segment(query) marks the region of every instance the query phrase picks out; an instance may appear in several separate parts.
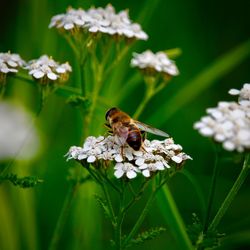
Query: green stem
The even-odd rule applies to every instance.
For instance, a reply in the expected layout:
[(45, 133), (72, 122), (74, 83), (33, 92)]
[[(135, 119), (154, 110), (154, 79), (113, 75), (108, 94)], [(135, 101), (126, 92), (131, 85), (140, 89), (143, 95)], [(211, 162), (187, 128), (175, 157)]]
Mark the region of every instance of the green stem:
[(90, 125), (92, 121), (96, 107), (99, 94), (102, 85), (103, 75), (103, 66), (97, 62), (95, 62), (94, 61), (96, 70), (93, 70), (93, 74), (95, 75), (95, 83), (94, 88), (92, 94), (92, 103), (88, 114), (86, 120), (86, 126), (88, 129), (88, 130), (90, 129)]
[(216, 228), (220, 222), (222, 218), (228, 209), (238, 192), (243, 183), (248, 175), (250, 171), (250, 164), (248, 163), (249, 159), (249, 152), (245, 157), (244, 163), (241, 171), (233, 186), (228, 194), (225, 199), (217, 213), (211, 223), (209, 227), (209, 230), (212, 230)]
[(184, 250), (188, 250), (193, 249), (193, 248), (186, 231), (185, 225), (179, 213), (173, 198), (169, 189), (167, 185), (164, 185), (163, 189), (158, 193), (157, 199), (159, 203), (159, 207), (162, 211), (162, 213), (170, 229), (175, 237), (179, 247), (178, 249)]
[(80, 73), (81, 89), (81, 94), (84, 98), (87, 94), (87, 86), (84, 80), (84, 63), (82, 63), (84, 62), (80, 63)]
[(115, 236), (116, 250), (122, 250), (122, 224), (124, 217), (123, 209), (124, 197), (124, 184), (122, 179), (121, 181), (121, 190), (122, 190), (120, 194), (119, 205), (119, 210), (115, 226)]
[(216, 144), (215, 146), (215, 160), (213, 172), (211, 185), (209, 195), (208, 202), (208, 206), (204, 223), (203, 231), (206, 232), (208, 228), (210, 216), (211, 216), (212, 206), (214, 199), (216, 187), (218, 176), (219, 171), (218, 158), (219, 158), (218, 151), (219, 150)]
[(134, 205), (134, 203), (140, 199), (145, 189), (149, 183), (149, 179), (147, 179), (142, 183), (141, 187), (137, 193), (134, 192), (132, 188), (130, 183), (128, 184), (134, 196), (133, 197), (130, 202), (126, 205), (127, 206), (123, 208), (123, 213), (125, 214), (130, 207)]
[(105, 76), (107, 77), (111, 72), (124, 57), (127, 53), (130, 47), (129, 46), (125, 46), (117, 55), (115, 61), (113, 61), (113, 63), (107, 68), (105, 72)]
[(5, 84), (1, 85), (1, 81), (0, 83), (0, 98), (2, 99), (4, 97), (5, 89)]
[(79, 185), (77, 184), (73, 184), (68, 191), (67, 195), (65, 199), (63, 207), (61, 211), (61, 213), (57, 222), (57, 224), (51, 241), (48, 249), (50, 250), (54, 250), (58, 249), (58, 245), (64, 228), (66, 221), (68, 217), (73, 199), (75, 194), (77, 190)]
[(154, 93), (155, 92), (149, 91), (148, 92), (148, 88), (146, 92), (146, 93), (143, 99), (136, 110), (133, 116), (134, 119), (138, 119), (138, 118), (142, 113), (150, 99), (153, 97)]
[(116, 219), (114, 211), (111, 200), (108, 190), (105, 184), (102, 183), (101, 186), (103, 190), (105, 198), (107, 202), (108, 207), (110, 212), (110, 214), (112, 217), (112, 224), (114, 225), (116, 223)]
[(123, 244), (123, 248), (127, 248), (125, 247), (127, 246), (138, 231), (146, 216), (149, 211), (152, 204), (154, 200), (156, 193), (159, 189), (157, 188), (158, 189), (153, 188), (152, 192), (142, 212), (139, 217), (134, 226), (127, 237), (126, 238)]

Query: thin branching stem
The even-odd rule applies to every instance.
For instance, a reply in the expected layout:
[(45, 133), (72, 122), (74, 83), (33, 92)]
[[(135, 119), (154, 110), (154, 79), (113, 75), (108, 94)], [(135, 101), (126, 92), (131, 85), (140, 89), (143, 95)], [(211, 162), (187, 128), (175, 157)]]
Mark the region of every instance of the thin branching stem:
[[(124, 207), (122, 212), (125, 214), (129, 209), (130, 208), (134, 205), (136, 201), (138, 201), (141, 197), (144, 191), (148, 185), (149, 183), (149, 179), (145, 179), (147, 180), (144, 180), (140, 188), (139, 189), (139, 190), (136, 194), (133, 190), (133, 195), (134, 195), (133, 197), (128, 204)], [(130, 189), (132, 188), (130, 182), (129, 185)]]
[(125, 181), (121, 180), (121, 190), (122, 190), (119, 196), (119, 207), (118, 214), (115, 226), (115, 236), (116, 250), (122, 250), (122, 225), (124, 217), (125, 214), (121, 211), (123, 211), (124, 197), (124, 193), (125, 189), (124, 182)]
[(124, 241), (123, 246), (124, 249), (127, 246), (138, 231), (146, 216), (149, 211), (152, 204), (154, 200), (156, 193), (159, 189), (155, 187), (155, 183), (153, 183), (152, 187), (152, 191), (149, 197), (145, 206), (137, 220), (129, 234)]
[(209, 193), (208, 203), (207, 210), (204, 223), (203, 231), (206, 232), (208, 228), (210, 216), (211, 216), (212, 205), (214, 200), (215, 193), (218, 176), (219, 170), (219, 166), (218, 162), (219, 158), (219, 150), (218, 145), (215, 145), (215, 160), (213, 172), (212, 178), (211, 185)]
[(106, 182), (107, 183), (116, 191), (119, 193), (121, 193), (121, 192), (120, 188), (113, 183), (108, 177), (106, 172), (104, 173), (103, 174), (100, 170), (100, 173), (105, 180)]
[(214, 218), (211, 223), (209, 227), (209, 230), (212, 230), (216, 228), (220, 222), (222, 218), (230, 206), (238, 192), (240, 188), (244, 182), (246, 178), (250, 172), (249, 155), (249, 153), (247, 153), (245, 157), (244, 163), (241, 171), (233, 186), (228, 194), (225, 199)]

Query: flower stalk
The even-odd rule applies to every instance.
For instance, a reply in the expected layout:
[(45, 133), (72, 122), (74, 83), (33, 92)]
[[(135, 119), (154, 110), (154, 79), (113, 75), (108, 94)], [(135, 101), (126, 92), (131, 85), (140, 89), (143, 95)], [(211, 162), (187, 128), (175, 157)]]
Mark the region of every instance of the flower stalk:
[(215, 160), (213, 172), (212, 178), (209, 195), (207, 209), (205, 218), (203, 231), (206, 233), (208, 228), (209, 222), (210, 216), (211, 218), (212, 205), (214, 201), (215, 194), (217, 181), (219, 172), (219, 166), (218, 162), (219, 158), (219, 146), (217, 145), (215, 145)]
[(209, 226), (209, 230), (212, 230), (216, 228), (220, 222), (222, 218), (232, 203), (239, 190), (247, 177), (250, 171), (249, 157), (249, 153), (247, 153), (245, 157), (244, 163), (241, 171), (239, 175), (231, 189), (218, 211), (214, 218)]

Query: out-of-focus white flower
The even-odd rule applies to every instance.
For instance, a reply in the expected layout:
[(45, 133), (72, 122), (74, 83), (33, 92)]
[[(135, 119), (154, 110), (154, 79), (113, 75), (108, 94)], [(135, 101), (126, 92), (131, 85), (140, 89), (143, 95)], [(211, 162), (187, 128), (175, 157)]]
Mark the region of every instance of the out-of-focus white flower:
[(32, 126), (32, 116), (30, 115), (21, 107), (9, 102), (0, 102), (0, 160), (7, 160), (12, 158), (27, 160), (35, 156), (38, 151), (39, 147), (39, 142), (38, 135), (36, 131), (34, 126)]
[(250, 83), (246, 83), (242, 86), (244, 87), (240, 90), (234, 89), (229, 90), (229, 94), (234, 95), (239, 95), (239, 102), (244, 101), (250, 101)]
[(178, 68), (176, 66), (174, 62), (167, 57), (166, 53), (162, 52), (161, 51), (154, 54), (152, 51), (148, 50), (140, 54), (138, 53), (133, 53), (133, 57), (131, 61), (131, 65), (132, 67), (136, 67), (140, 69), (145, 70), (154, 74), (158, 72), (159, 73), (161, 73), (166, 74), (171, 76), (175, 76), (179, 74)]
[(34, 60), (29, 61), (26, 67), (25, 67), (34, 78), (38, 80), (41, 80), (41, 82), (46, 83), (49, 81), (55, 81), (57, 80), (62, 81), (66, 80), (68, 75), (72, 70), (72, 69), (68, 62), (61, 64), (60, 64), (52, 59), (52, 57), (48, 57), (47, 55), (43, 55), (39, 58)]
[(121, 11), (116, 13), (114, 8), (110, 3), (104, 8), (95, 8), (93, 7), (88, 10), (78, 9), (79, 10), (69, 8), (65, 14), (60, 14), (53, 17), (48, 28), (55, 27), (61, 30), (70, 30), (75, 31), (81, 29), (85, 30), (92, 33), (102, 33), (113, 36), (113, 35), (117, 35), (121, 37), (131, 38), (143, 40), (147, 40), (148, 36), (142, 29), (140, 25), (136, 23), (132, 23), (128, 15), (128, 11)]
[(17, 54), (13, 54), (9, 52), (7, 53), (0, 53), (0, 82), (4, 81), (7, 73), (17, 73), (19, 67), (23, 67), (25, 65), (25, 61), (21, 59), (21, 57)]
[(247, 101), (249, 105), (241, 105), (240, 103), (232, 102), (220, 102), (216, 108), (211, 108), (207, 109), (208, 116), (202, 117), (200, 121), (194, 124), (194, 128), (198, 130), (202, 135), (208, 137), (212, 137), (216, 141), (222, 144), (224, 149), (230, 151), (237, 150), (238, 152), (242, 152), (245, 150), (250, 149), (250, 101)]
[(144, 141), (144, 150), (135, 151), (126, 144), (122, 148), (117, 141), (114, 136), (102, 137), (104, 136), (96, 137), (90, 136), (85, 141), (83, 147), (78, 147), (74, 146), (70, 148), (69, 152), (67, 153), (68, 159), (75, 159), (82, 162), (89, 163), (93, 163), (107, 161), (105, 162), (113, 161), (115, 165), (115, 176), (119, 178), (125, 175), (130, 179), (135, 178), (139, 172), (140, 173), (147, 177), (151, 176), (151, 173), (164, 170), (170, 168), (171, 164), (182, 165), (187, 160), (192, 158), (181, 151), (182, 147), (174, 142), (172, 138), (169, 138), (162, 141), (156, 140), (151, 141), (147, 140)]

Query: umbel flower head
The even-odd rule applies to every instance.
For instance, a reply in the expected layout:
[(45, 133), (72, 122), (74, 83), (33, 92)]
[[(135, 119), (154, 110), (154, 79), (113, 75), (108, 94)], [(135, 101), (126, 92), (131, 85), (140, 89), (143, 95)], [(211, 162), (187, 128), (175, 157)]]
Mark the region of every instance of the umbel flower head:
[(9, 52), (5, 53), (0, 53), (0, 82), (5, 82), (6, 76), (9, 73), (17, 73), (19, 68), (19, 67), (23, 67), (25, 65), (25, 61), (21, 59), (21, 57), (17, 54), (13, 54)]
[(178, 69), (176, 66), (174, 61), (170, 60), (166, 54), (167, 53), (165, 53), (161, 51), (154, 54), (152, 51), (148, 50), (140, 54), (138, 53), (133, 53), (133, 57), (131, 61), (131, 65), (132, 67), (136, 67), (143, 71), (143, 73), (151, 75), (154, 75), (158, 73), (168, 76), (177, 76), (179, 73)]
[(125, 175), (129, 179), (134, 179), (139, 173), (146, 177), (150, 177), (155, 173), (161, 171), (165, 171), (175, 165), (180, 167), (188, 159), (192, 158), (183, 152), (182, 153), (182, 148), (179, 144), (175, 144), (172, 138), (169, 138), (162, 141), (156, 140), (151, 141), (147, 140), (144, 141), (144, 150), (135, 151), (127, 145), (122, 146), (118, 144), (114, 136), (103, 137), (103, 136), (96, 137), (90, 136), (85, 141), (82, 147), (72, 146), (67, 154), (68, 159), (74, 159), (81, 162), (84, 167), (88, 166), (90, 164), (98, 166), (109, 167), (114, 166), (114, 174), (116, 178), (120, 178)]
[(67, 12), (64, 14), (59, 14), (53, 17), (52, 18), (48, 28), (55, 27), (63, 32), (66, 31), (76, 32), (81, 31), (86, 31), (95, 34), (95, 33), (106, 34), (112, 36), (117, 36), (132, 39), (147, 40), (148, 36), (141, 28), (141, 27), (138, 23), (134, 23), (129, 19), (128, 11), (124, 10), (116, 13), (114, 8), (110, 3), (104, 8), (95, 8), (93, 7), (88, 10), (68, 8)]
[(239, 102), (219, 102), (218, 106), (214, 108), (207, 109), (208, 116), (202, 117), (200, 121), (194, 124), (194, 128), (196, 129), (204, 136), (213, 138), (217, 142), (222, 143), (223, 149), (230, 151), (237, 150), (238, 152), (242, 152), (250, 149), (250, 97), (249, 84), (245, 84), (240, 91), (232, 89), (229, 93), (235, 95), (239, 95)]
[(25, 67), (29, 72), (29, 73), (34, 79), (39, 80), (42, 84), (46, 84), (54, 81), (63, 82), (67, 81), (69, 74), (72, 70), (72, 69), (68, 62), (61, 64), (60, 64), (52, 59), (52, 57), (48, 57), (47, 55), (43, 55), (39, 58), (34, 60), (29, 61), (26, 67)]

